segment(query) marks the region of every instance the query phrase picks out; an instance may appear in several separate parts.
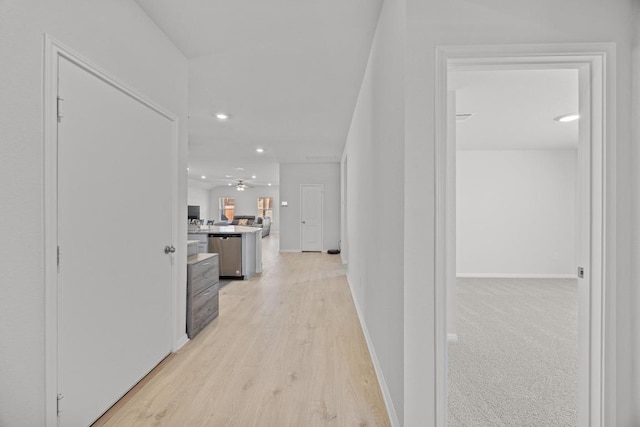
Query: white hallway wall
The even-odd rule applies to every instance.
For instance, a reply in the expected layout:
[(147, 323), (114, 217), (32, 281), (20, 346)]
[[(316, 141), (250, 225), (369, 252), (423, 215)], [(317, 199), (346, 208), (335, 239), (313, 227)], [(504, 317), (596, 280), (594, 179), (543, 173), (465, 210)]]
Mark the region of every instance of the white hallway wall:
[(211, 219), (209, 212), (210, 212), (209, 207), (210, 203), (209, 194), (209, 190), (199, 188), (189, 185), (188, 188), (188, 205), (200, 206), (200, 219), (206, 220)]
[(504, 275), (542, 277), (548, 275), (575, 276), (576, 260), (576, 150), (540, 150), (496, 151), (488, 150), (476, 151), (458, 150), (456, 154), (457, 191), (456, 266), (458, 275), (487, 276), (498, 277)]
[[(555, 0), (543, 0), (525, 3), (508, 0), (487, 0), (476, 2), (461, 0), (439, 1), (405, 0), (407, 33), (405, 144), (404, 174), (405, 178), (404, 348), (405, 354), (404, 372), (405, 426), (432, 425), (434, 414), (434, 355), (432, 345), (434, 338), (434, 231), (435, 184), (434, 180), (435, 74), (436, 47), (458, 45), (568, 43), (603, 41), (616, 43), (615, 73), (616, 85), (608, 95), (608, 114), (616, 113), (616, 120), (609, 123), (607, 130), (612, 148), (608, 156), (609, 183), (615, 181), (618, 189), (607, 205), (607, 215), (616, 220), (616, 229), (609, 229), (616, 236), (616, 244), (608, 244), (612, 262), (611, 271), (616, 277), (615, 311), (606, 319), (616, 327), (616, 374), (608, 364), (609, 377), (615, 377), (617, 394), (607, 400), (607, 406), (615, 410), (618, 426), (638, 425), (631, 417), (634, 411), (631, 350), (639, 338), (631, 334), (632, 305), (630, 273), (631, 197), (630, 141), (632, 0), (568, 0), (559, 5)], [(612, 348), (610, 340), (605, 346), (605, 352)], [(638, 220), (634, 218), (633, 227), (638, 228)]]
[(636, 337), (631, 359), (635, 363), (632, 367), (631, 377), (634, 385), (633, 395), (631, 397), (631, 402), (635, 402), (635, 418), (636, 424), (640, 424), (640, 405), (636, 404), (640, 401), (640, 310), (636, 309), (640, 306), (640, 184), (640, 137), (640, 121), (636, 119), (640, 116), (640, 78), (636, 77), (640, 75), (640, 2), (635, 2), (633, 18), (634, 27), (633, 42), (633, 86), (633, 154), (632, 159), (634, 165), (631, 169), (633, 173), (633, 188), (632, 230), (633, 245), (631, 253), (633, 270), (632, 285), (634, 292), (631, 296), (632, 312), (636, 314), (633, 320), (631, 337)]
[[(0, 185), (0, 234), (4, 243), (0, 248), (0, 397), (0, 426), (43, 426), (45, 418), (45, 309), (43, 219), (43, 141), (42, 116), (43, 48), (45, 32), (89, 59), (141, 94), (180, 118), (180, 154), (178, 170), (186, 171), (187, 64), (183, 56), (132, 0), (116, 0), (107, 2), (94, 0), (5, 0), (0, 3), (0, 51), (4, 59), (0, 72)], [(179, 191), (180, 216), (184, 218), (175, 246), (179, 248), (186, 245), (186, 219), (187, 191), (186, 174), (180, 174)], [(186, 278), (186, 251), (178, 251), (178, 276)]]
[[(347, 237), (349, 251), (348, 276), (355, 303), (364, 322), (364, 326), (383, 387), (393, 425), (401, 425), (404, 406), (403, 375), (403, 332), (404, 182), (403, 170), (404, 152), (404, 1), (394, 0), (384, 3), (374, 41), (349, 132), (344, 155), (347, 161)], [(417, 233), (422, 227), (422, 222), (412, 225)]]
[(279, 215), (280, 225), (280, 250), (287, 251), (300, 251), (300, 184), (324, 184), (323, 215), (323, 250), (337, 248), (340, 240), (340, 163), (286, 163), (280, 165), (280, 175), (279, 179), (280, 185), (279, 200), (288, 202), (288, 207), (280, 207)]
[(257, 201), (258, 197), (273, 197), (273, 215), (271, 227), (271, 231), (279, 231), (279, 186), (270, 186), (266, 187), (262, 186), (252, 188), (248, 188), (242, 192), (237, 191), (235, 187), (223, 186), (218, 186), (209, 191), (210, 208), (209, 209), (210, 215), (207, 219), (213, 219), (217, 221), (220, 219), (219, 198), (224, 197), (234, 197), (236, 206), (235, 213), (238, 215), (257, 215)]

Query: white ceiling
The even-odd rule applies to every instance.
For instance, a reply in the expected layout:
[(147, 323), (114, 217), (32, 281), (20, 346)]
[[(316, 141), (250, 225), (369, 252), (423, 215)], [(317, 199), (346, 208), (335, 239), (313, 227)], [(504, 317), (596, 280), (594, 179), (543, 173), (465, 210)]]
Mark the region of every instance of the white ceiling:
[(456, 113), (473, 113), (469, 119), (457, 122), (456, 131), (457, 148), (465, 150), (494, 150), (513, 149), (520, 150), (543, 149), (566, 149), (577, 148), (578, 138), (578, 122), (561, 123), (553, 120), (556, 116), (578, 112), (578, 70), (491, 70), (453, 71), (449, 73), (449, 89), (456, 91)]
[[(136, 0), (139, 4), (189, 60), (189, 177), (205, 188), (226, 184), (225, 175), (247, 179), (255, 184), (279, 183), (279, 163), (334, 161), (340, 160), (374, 35), (382, 0), (325, 0), (321, 1), (289, 0)], [(213, 116), (213, 112), (227, 112), (233, 117), (224, 123)], [(256, 154), (257, 147), (265, 148), (264, 154)]]

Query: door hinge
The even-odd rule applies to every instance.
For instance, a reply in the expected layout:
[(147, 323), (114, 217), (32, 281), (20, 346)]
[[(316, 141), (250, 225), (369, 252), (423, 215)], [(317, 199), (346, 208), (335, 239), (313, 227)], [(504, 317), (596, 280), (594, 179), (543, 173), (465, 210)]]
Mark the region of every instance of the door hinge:
[(61, 104), (64, 99), (59, 96), (57, 98), (57, 117), (58, 123), (60, 123), (63, 117), (64, 117), (61, 110)]
[(61, 404), (62, 399), (64, 398), (63, 394), (59, 393), (57, 395), (57, 400), (56, 404), (57, 410), (57, 414), (58, 416), (62, 413)]
[(61, 259), (60, 250), (60, 246), (57, 246), (57, 266), (60, 267), (60, 257)]
[(577, 271), (578, 278), (584, 278), (584, 268), (580, 267), (579, 268), (578, 266)]

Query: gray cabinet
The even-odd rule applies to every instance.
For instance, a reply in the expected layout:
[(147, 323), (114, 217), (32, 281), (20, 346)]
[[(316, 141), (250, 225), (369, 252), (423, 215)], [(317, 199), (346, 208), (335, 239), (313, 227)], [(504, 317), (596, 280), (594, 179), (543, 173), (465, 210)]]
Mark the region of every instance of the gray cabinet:
[(207, 239), (208, 237), (207, 233), (188, 233), (188, 240), (197, 240), (199, 241), (198, 246), (198, 252), (203, 253), (209, 252), (208, 251), (208, 243)]
[(218, 316), (219, 312), (218, 296), (219, 292), (219, 259), (218, 254), (201, 253), (188, 257), (187, 266), (187, 334), (190, 339), (196, 335), (206, 326)]

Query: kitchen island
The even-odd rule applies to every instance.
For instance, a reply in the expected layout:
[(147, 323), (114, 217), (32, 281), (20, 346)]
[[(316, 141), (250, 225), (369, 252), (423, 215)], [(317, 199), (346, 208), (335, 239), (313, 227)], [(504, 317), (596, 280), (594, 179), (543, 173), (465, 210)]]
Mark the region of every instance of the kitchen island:
[(209, 226), (188, 230), (188, 240), (198, 240), (200, 252), (216, 253), (220, 254), (220, 278), (227, 278), (248, 280), (254, 274), (262, 272), (262, 241), (260, 227), (233, 226)]

